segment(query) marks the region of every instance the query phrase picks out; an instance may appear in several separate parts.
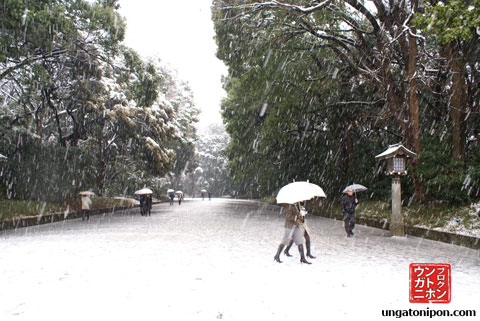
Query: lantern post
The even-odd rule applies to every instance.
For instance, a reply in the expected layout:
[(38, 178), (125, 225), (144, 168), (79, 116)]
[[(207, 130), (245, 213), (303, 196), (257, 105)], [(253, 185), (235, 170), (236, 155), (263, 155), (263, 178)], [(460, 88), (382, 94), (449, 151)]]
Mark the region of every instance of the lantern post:
[(406, 175), (407, 175), (406, 164), (406, 160), (409, 158), (416, 158), (417, 154), (409, 150), (400, 143), (394, 145), (390, 145), (387, 150), (375, 157), (376, 160), (387, 160), (387, 169), (386, 174), (392, 177), (392, 186), (391, 190), (392, 196), (392, 212), (390, 222), (390, 231), (393, 236), (404, 236), (404, 220), (401, 209), (402, 205), (401, 196), (401, 188), (400, 177)]

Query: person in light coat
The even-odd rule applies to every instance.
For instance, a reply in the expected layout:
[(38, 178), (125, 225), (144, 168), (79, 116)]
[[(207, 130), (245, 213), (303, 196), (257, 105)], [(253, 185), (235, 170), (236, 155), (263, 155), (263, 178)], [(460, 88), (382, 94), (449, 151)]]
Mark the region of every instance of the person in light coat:
[[(306, 249), (306, 256), (309, 258), (315, 259), (316, 258), (311, 252), (311, 244), (310, 231), (307, 224), (306, 220), (305, 219), (303, 224), (304, 230), (304, 234)], [(289, 252), (289, 251), (292, 246), (294, 242), (292, 238), (286, 247), (284, 251), (284, 253), (287, 257), (291, 257), (292, 256)]]
[(90, 198), (89, 195), (82, 195), (81, 198), (82, 203), (81, 206), (81, 210), (82, 220), (83, 222), (86, 218), (88, 222), (90, 218), (89, 212), (92, 202)]
[(292, 239), (298, 247), (300, 255), (300, 263), (312, 264), (306, 260), (303, 246), (305, 229), (303, 225), (304, 219), (296, 205), (288, 204), (283, 206), (283, 211), (285, 212), (286, 216), (284, 228), (284, 235), (280, 244), (278, 247), (276, 255), (274, 256), (274, 260), (279, 263), (283, 263), (280, 259), (280, 255), (285, 246)]

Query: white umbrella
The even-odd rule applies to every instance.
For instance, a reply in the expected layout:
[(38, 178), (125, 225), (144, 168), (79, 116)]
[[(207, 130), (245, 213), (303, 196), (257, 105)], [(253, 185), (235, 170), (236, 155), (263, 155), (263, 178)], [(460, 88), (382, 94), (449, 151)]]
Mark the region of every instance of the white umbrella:
[(202, 193), (206, 193), (207, 191), (204, 189), (201, 190)]
[(342, 193), (346, 193), (349, 190), (351, 190), (356, 193), (357, 192), (364, 191), (368, 189), (368, 188), (360, 184), (354, 184), (347, 186), (342, 192)]
[(176, 191), (175, 194), (182, 194), (183, 196), (183, 192), (179, 190), (180, 191)]
[(134, 195), (150, 194), (153, 194), (153, 191), (151, 189), (147, 188), (142, 188), (144, 189), (138, 190), (134, 193), (136, 194)]
[(298, 182), (295, 182), (288, 184), (281, 188), (276, 197), (277, 203), (281, 203), (292, 204), (303, 201), (311, 199), (315, 197), (327, 197), (322, 189), (322, 188), (315, 184), (309, 182), (302, 181)]
[(95, 196), (95, 193), (90, 191), (83, 191), (78, 193), (80, 194), (78, 195), (87, 196)]

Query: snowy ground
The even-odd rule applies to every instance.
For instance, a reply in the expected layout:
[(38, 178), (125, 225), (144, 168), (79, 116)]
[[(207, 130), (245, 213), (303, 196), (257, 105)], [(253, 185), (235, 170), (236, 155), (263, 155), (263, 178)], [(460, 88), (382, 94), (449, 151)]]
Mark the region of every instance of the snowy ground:
[[(274, 263), (273, 257), (283, 232), (283, 219), (278, 207), (249, 201), (219, 200), (187, 200), (181, 206), (165, 203), (154, 206), (151, 218), (140, 216), (138, 210), (93, 217), (88, 224), (79, 219), (4, 232), (0, 236), (0, 320), (243, 320), (383, 320), (381, 309), (476, 309), (479, 318), (480, 274), (480, 252), (452, 245), (415, 238), (389, 238), (382, 230), (360, 226), (355, 227), (355, 238), (346, 238), (341, 222), (319, 217), (309, 217), (314, 252), (317, 257), (310, 266), (300, 264), (297, 250), (292, 248), (293, 259), (282, 256), (283, 264)], [(409, 263), (450, 263), (452, 267), (452, 302), (448, 304), (409, 304)]]

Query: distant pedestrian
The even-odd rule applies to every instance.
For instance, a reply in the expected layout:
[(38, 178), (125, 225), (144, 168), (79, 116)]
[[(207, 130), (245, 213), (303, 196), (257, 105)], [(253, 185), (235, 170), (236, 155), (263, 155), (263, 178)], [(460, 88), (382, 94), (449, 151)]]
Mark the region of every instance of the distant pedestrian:
[(355, 208), (359, 203), (358, 199), (354, 195), (353, 190), (349, 189), (346, 194), (342, 195), (341, 202), (341, 206), (343, 214), (344, 225), (346, 233), (348, 238), (354, 235), (353, 231), (355, 224)]
[(142, 216), (146, 215), (145, 214), (146, 202), (146, 196), (145, 194), (141, 194), (140, 197), (140, 211)]
[(82, 200), (81, 209), (82, 220), (83, 222), (86, 218), (88, 222), (90, 218), (89, 212), (92, 202), (90, 198), (89, 195), (81, 195), (81, 202)]
[(169, 195), (170, 201), (170, 206), (172, 206), (174, 202), (175, 193), (174, 195), (174, 193), (170, 193)]
[(183, 193), (179, 193), (178, 196), (178, 203), (180, 206), (183, 198)]
[(293, 240), (298, 247), (300, 255), (300, 263), (312, 264), (306, 260), (303, 246), (305, 230), (303, 224), (304, 220), (298, 209), (296, 205), (287, 204), (283, 206), (283, 210), (286, 215), (284, 229), (284, 235), (282, 240), (278, 248), (276, 254), (273, 259), (279, 263), (283, 263), (280, 259), (280, 255), (286, 244)]
[(145, 216), (146, 216), (148, 212), (148, 216), (151, 216), (152, 200), (152, 196), (151, 194), (147, 194), (146, 196), (145, 207), (145, 212), (144, 210)]
[(208, 197), (210, 201), (211, 199), (211, 192), (208, 192)]

